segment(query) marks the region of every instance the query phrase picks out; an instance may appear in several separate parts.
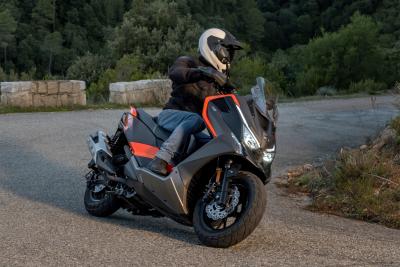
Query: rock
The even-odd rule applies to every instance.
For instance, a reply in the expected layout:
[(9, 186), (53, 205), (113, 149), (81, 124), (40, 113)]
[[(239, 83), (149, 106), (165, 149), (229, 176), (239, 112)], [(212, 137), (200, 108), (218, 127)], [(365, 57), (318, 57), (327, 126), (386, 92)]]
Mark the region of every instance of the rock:
[(310, 164), (305, 164), (303, 167), (303, 169), (305, 172), (312, 171), (314, 168), (314, 166)]
[(57, 102), (57, 106), (67, 106), (71, 105), (69, 103), (68, 95), (64, 94), (65, 95), (58, 95)]
[(322, 96), (332, 96), (337, 94), (337, 91), (335, 87), (331, 86), (322, 86), (324, 87), (320, 87), (317, 91), (316, 94)]
[(36, 107), (43, 107), (47, 106), (47, 96), (39, 94), (35, 94), (37, 95), (33, 95), (33, 106)]
[(81, 94), (79, 93), (77, 94), (76, 93), (68, 95), (68, 101), (69, 105), (78, 105), (80, 104), (80, 100)]
[(73, 90), (72, 83), (68, 81), (61, 81), (59, 85), (59, 92), (60, 94), (67, 93), (67, 94), (72, 93), (72, 88)]
[(168, 79), (159, 79), (155, 80), (142, 80), (131, 82), (124, 82), (114, 83), (110, 84), (109, 88), (110, 92), (110, 102), (114, 103), (125, 104), (138, 104), (157, 105), (164, 104), (168, 99), (172, 90), (172, 82)]
[(379, 150), (383, 148), (383, 147), (387, 145), (391, 145), (395, 143), (396, 137), (397, 135), (395, 130), (389, 127), (386, 127), (381, 133), (378, 138), (375, 139), (371, 148)]
[(38, 87), (37, 92), (40, 94), (47, 94), (47, 82), (45, 81), (39, 81), (38, 83), (37, 81), (37, 85)]
[(360, 150), (364, 150), (368, 149), (368, 146), (364, 144), (365, 145), (362, 145), (360, 146)]
[(47, 84), (47, 94), (51, 95), (58, 94), (59, 92), (59, 82), (57, 81), (48, 81)]
[(21, 92), (26, 91), (31, 92), (32, 86), (32, 82), (28, 81), (23, 81), (25, 82), (17, 82), (18, 91)]
[(38, 92), (38, 86), (37, 82), (32, 82), (31, 87), (31, 93), (33, 94), (37, 94)]
[(79, 97), (78, 104), (84, 106), (87, 104), (86, 97), (86, 92), (84, 91), (82, 92), (81, 92)]
[(79, 104), (80, 105), (86, 105), (86, 93), (85, 91), (86, 87), (85, 82), (81, 81), (25, 81), (21, 82), (1, 82), (0, 87), (2, 93), (1, 98), (1, 103), (5, 105), (28, 107), (30, 106), (39, 107), (47, 106), (45, 107), (55, 106), (59, 107), (65, 105)]
[(30, 91), (23, 91), (21, 92), (10, 94), (8, 96), (7, 104), (12, 106), (23, 107), (28, 107), (32, 106), (32, 95)]
[(86, 89), (86, 85), (84, 81), (79, 81), (73, 80), (71, 81), (72, 83), (72, 92), (75, 93), (80, 93), (80, 92), (85, 90)]
[(1, 82), (1, 93), (16, 93), (18, 90), (18, 88), (12, 84), (15, 84), (11, 82)]

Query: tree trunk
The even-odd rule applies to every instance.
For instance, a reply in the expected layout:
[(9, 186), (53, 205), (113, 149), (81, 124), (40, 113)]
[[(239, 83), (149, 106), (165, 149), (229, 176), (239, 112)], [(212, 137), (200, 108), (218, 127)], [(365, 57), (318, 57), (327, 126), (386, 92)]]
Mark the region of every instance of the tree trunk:
[(55, 32), (55, 25), (56, 11), (56, 0), (53, 0), (53, 32)]
[(52, 71), (51, 73), (52, 69), (52, 63), (53, 57), (52, 52), (50, 52), (49, 61), (48, 72), (50, 77), (52, 75)]
[(7, 46), (4, 46), (4, 72), (7, 73), (6, 67), (7, 57)]

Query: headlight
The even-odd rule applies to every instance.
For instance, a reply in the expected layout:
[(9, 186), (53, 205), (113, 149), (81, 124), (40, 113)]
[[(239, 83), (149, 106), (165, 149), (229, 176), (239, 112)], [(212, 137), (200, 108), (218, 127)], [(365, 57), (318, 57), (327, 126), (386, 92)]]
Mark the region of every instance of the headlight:
[(260, 145), (258, 141), (255, 137), (253, 133), (245, 126), (243, 128), (243, 138), (245, 145), (249, 148), (253, 150), (261, 148), (260, 147)]
[(242, 155), (243, 153), (242, 149), (242, 145), (241, 144), (233, 133), (231, 133), (231, 135), (235, 143), (235, 152), (238, 154)]
[(275, 155), (275, 152), (270, 152), (264, 151), (263, 154), (263, 161), (267, 163), (271, 163), (274, 159)]
[(263, 152), (263, 161), (267, 163), (271, 163), (274, 159), (276, 150), (275, 145), (271, 148), (267, 149)]

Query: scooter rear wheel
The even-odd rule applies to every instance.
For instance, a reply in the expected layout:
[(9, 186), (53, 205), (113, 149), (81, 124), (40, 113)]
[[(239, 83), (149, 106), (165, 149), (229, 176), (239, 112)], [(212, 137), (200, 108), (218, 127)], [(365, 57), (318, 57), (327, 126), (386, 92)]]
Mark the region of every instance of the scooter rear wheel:
[[(214, 200), (207, 200), (199, 199), (196, 204), (193, 216), (193, 223), (195, 231), (200, 241), (207, 246), (223, 248), (229, 247), (240, 242), (252, 233), (259, 223), (263, 216), (266, 205), (266, 193), (265, 186), (258, 177), (251, 173), (245, 172), (240, 172), (236, 177), (232, 177), (230, 182), (229, 189), (231, 193), (231, 200), (237, 195), (237, 189), (240, 194), (239, 201), (233, 199), (231, 203), (236, 204), (234, 210), (229, 212), (227, 216), (223, 218), (211, 218), (207, 211), (210, 212), (210, 205), (215, 208)], [(225, 213), (217, 213), (218, 216)]]
[(87, 187), (85, 193), (84, 200), (85, 208), (89, 214), (98, 217), (106, 217), (111, 215), (117, 211), (120, 207), (120, 204), (118, 200), (115, 196), (105, 192), (104, 191), (96, 193), (91, 188)]

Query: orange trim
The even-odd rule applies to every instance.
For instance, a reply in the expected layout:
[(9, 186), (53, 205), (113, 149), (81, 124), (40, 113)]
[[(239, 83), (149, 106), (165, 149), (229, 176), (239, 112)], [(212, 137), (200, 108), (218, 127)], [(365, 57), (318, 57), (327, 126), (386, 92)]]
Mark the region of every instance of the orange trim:
[(231, 97), (236, 104), (237, 105), (240, 107), (240, 104), (235, 94), (226, 94), (224, 95), (219, 95), (206, 97), (205, 102), (203, 108), (202, 115), (203, 119), (205, 122), (207, 127), (215, 138), (217, 135), (215, 130), (208, 117), (207, 110), (209, 103), (209, 102), (220, 98)]
[(135, 117), (137, 117), (137, 112), (136, 108), (131, 106), (130, 113)]
[(130, 147), (132, 152), (134, 155), (139, 157), (154, 158), (156, 154), (159, 150), (159, 149), (160, 148), (149, 145), (141, 143), (135, 142), (129, 142)]

